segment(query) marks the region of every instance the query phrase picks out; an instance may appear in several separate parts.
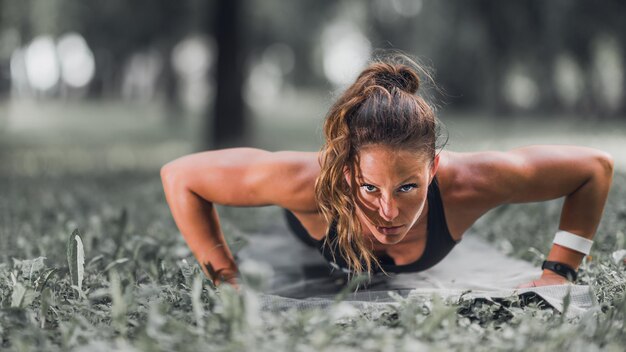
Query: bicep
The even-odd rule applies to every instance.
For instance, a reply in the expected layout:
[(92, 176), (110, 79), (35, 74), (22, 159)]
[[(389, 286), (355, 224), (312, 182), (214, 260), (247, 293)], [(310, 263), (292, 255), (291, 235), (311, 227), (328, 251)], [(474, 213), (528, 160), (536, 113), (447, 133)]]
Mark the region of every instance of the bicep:
[(514, 149), (507, 152), (485, 152), (483, 156), (478, 158), (477, 166), (481, 187), (489, 199), (485, 201), (493, 206), (508, 203), (520, 203), (542, 201), (559, 198), (571, 194), (602, 170), (602, 164), (611, 157), (605, 153), (595, 149), (577, 146), (545, 145), (534, 145)]
[(311, 164), (304, 157), (311, 153), (285, 152), (272, 152), (251, 148), (232, 148), (191, 154), (172, 161), (163, 167), (172, 171), (162, 171), (162, 174), (171, 174), (170, 178), (196, 194), (205, 200), (219, 204), (233, 206), (254, 206), (277, 205), (289, 208), (309, 207), (314, 194), (310, 179), (313, 177)]

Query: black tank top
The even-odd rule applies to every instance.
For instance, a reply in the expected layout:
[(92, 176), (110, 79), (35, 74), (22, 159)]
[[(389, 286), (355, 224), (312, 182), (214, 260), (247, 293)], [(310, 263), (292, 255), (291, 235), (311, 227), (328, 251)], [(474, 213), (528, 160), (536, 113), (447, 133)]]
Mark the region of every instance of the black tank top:
[[(436, 176), (428, 187), (427, 198), (429, 208), (427, 222), (427, 236), (426, 243), (423, 255), (417, 261), (403, 265), (396, 265), (392, 257), (384, 254), (377, 257), (383, 269), (388, 272), (401, 273), (422, 271), (430, 268), (442, 260), (452, 249), (458, 242), (453, 239), (447, 226), (442, 201)], [(291, 212), (287, 211), (287, 217), (289, 225), (296, 235), (313, 247), (316, 247), (334, 268), (347, 272), (347, 264), (335, 246), (325, 245), (324, 240), (317, 241), (310, 236)], [(331, 225), (327, 234), (329, 243), (334, 243), (337, 236), (336, 227), (336, 220)], [(375, 264), (372, 269), (376, 272), (380, 272), (380, 270)], [(335, 252), (334, 260), (331, 252)]]

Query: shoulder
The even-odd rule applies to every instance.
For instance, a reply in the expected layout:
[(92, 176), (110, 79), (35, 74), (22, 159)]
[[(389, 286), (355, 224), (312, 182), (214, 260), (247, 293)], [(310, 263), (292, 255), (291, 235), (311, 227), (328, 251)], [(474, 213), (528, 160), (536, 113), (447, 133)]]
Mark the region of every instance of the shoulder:
[(610, 174), (612, 170), (612, 158), (604, 152), (586, 147), (562, 145), (529, 145), (506, 151), (487, 151), (466, 153), (446, 152), (438, 171), (447, 197), (455, 204), (470, 207), (483, 212), (502, 204), (542, 201), (558, 198), (571, 193), (595, 174)]
[(448, 227), (453, 237), (457, 240), (461, 238), (463, 233), (479, 218), (491, 209), (507, 202), (512, 185), (524, 178), (524, 166), (522, 160), (505, 152), (493, 151), (471, 152), (462, 152), (442, 151), (437, 176)]
[(297, 212), (317, 212), (317, 203), (315, 199), (314, 184), (320, 172), (317, 152), (282, 151), (268, 152), (268, 153), (250, 161), (252, 165), (245, 171), (244, 184), (249, 185), (254, 192), (256, 197), (264, 200), (268, 203), (275, 205)]
[(168, 183), (178, 183), (204, 198), (218, 204), (234, 206), (250, 206), (277, 205), (290, 209), (304, 211), (315, 209), (314, 184), (319, 172), (319, 166), (316, 152), (279, 151), (273, 152), (252, 148), (232, 148), (196, 153), (184, 156), (165, 165), (161, 171), (162, 178)]
[(499, 151), (459, 152), (448, 152), (442, 153), (439, 170), (437, 174), (443, 189), (447, 190), (447, 196), (457, 204), (470, 205), (480, 208), (491, 208), (507, 202), (510, 192), (514, 185), (524, 181), (531, 171), (523, 157), (515, 153)]
[(318, 160), (318, 152), (280, 151), (274, 152), (259, 160), (255, 161), (256, 167), (247, 173), (246, 183), (257, 185), (256, 189), (274, 199), (273, 204), (277, 205), (295, 212), (317, 212), (317, 203), (315, 199), (314, 186), (320, 172), (320, 166)]

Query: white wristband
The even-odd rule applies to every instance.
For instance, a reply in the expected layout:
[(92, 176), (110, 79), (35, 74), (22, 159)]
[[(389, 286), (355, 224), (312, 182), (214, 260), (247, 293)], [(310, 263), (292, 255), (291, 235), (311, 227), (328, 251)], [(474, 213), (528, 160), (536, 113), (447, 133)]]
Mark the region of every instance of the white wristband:
[(567, 231), (559, 230), (554, 238), (553, 243), (566, 247), (585, 254), (588, 255), (592, 246), (593, 241)]

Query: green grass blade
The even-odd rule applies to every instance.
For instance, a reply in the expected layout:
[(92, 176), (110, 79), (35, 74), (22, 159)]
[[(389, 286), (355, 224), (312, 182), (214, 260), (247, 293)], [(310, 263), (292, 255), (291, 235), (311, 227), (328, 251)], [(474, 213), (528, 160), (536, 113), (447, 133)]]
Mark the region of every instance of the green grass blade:
[(70, 236), (68, 240), (67, 247), (67, 258), (71, 282), (71, 284), (76, 286), (82, 290), (82, 284), (84, 273), (84, 253), (83, 242), (79, 230), (75, 229)]

